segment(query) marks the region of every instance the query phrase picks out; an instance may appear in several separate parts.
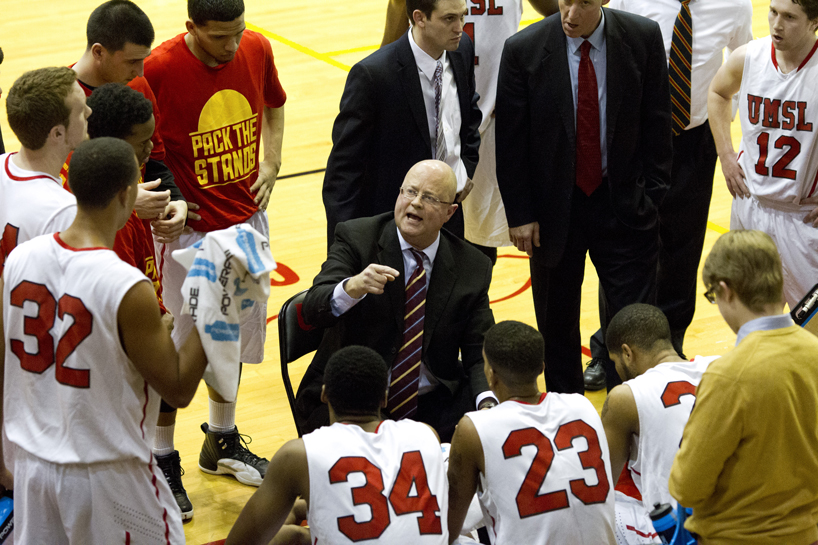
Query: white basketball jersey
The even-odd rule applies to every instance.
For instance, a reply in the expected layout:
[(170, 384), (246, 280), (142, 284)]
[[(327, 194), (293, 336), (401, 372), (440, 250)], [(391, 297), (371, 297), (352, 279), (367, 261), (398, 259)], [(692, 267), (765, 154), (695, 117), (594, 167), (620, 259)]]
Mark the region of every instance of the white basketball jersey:
[(39, 458), (58, 464), (85, 464), (136, 459), (149, 462), (152, 456), (148, 441), (152, 439), (157, 418), (160, 398), (133, 366), (124, 351), (119, 338), (117, 315), (122, 298), (138, 282), (150, 282), (143, 273), (120, 260), (114, 252), (105, 248), (76, 250), (66, 245), (57, 234), (41, 236), (18, 246), (6, 262), (4, 274), (3, 309), (5, 340), (5, 371), (4, 424), (9, 440)]
[(485, 475), (481, 475), (479, 498), (484, 511), (492, 543), (497, 545), (544, 544), (577, 545), (614, 543), (614, 488), (611, 476), (608, 445), (600, 418), (590, 401), (578, 394), (546, 393), (537, 405), (507, 401), (490, 410), (467, 413), (474, 424), (482, 444), (485, 462)]
[(392, 421), (383, 421), (375, 433), (366, 432), (358, 426), (336, 423), (303, 436), (309, 469), (310, 495), (308, 518), (314, 545), (344, 545), (363, 541), (373, 545), (448, 545), (447, 517), (448, 501), (448, 486), (440, 443), (428, 426), (410, 420)]
[(668, 481), (674, 458), (680, 446), (684, 429), (694, 405), (696, 389), (706, 369), (719, 356), (697, 357), (692, 361), (669, 362), (658, 365), (639, 376), (624, 383), (632, 390), (638, 413), (640, 434), (635, 438), (628, 467), (634, 482), (641, 494), (645, 508), (650, 511), (656, 503), (668, 503), (675, 507), (676, 503), (668, 491)]
[(478, 104), (482, 112), (481, 133), (485, 130), (495, 108), (497, 84), (501, 57), (505, 41), (518, 30), (523, 11), (522, 0), (471, 0), (464, 24), (464, 32), (471, 37), (475, 48), (475, 76), (476, 90), (480, 97)]
[[(770, 36), (748, 43), (739, 98), (739, 112), (743, 137), (739, 150), (739, 163), (743, 170), (748, 188), (753, 196), (787, 204), (789, 208), (799, 209), (793, 201), (815, 195), (818, 182), (818, 154), (816, 150), (815, 132), (818, 128), (818, 59), (813, 48), (799, 68), (786, 74), (779, 70)], [(799, 207), (810, 211), (815, 205)]]
[(59, 179), (45, 173), (28, 171), (17, 167), (11, 159), (14, 153), (0, 155), (0, 228), (2, 232), (0, 236), (0, 272), (2, 272), (2, 263), (11, 251), (19, 244), (40, 235), (54, 233), (65, 229), (70, 226), (76, 215), (76, 198), (63, 188)]

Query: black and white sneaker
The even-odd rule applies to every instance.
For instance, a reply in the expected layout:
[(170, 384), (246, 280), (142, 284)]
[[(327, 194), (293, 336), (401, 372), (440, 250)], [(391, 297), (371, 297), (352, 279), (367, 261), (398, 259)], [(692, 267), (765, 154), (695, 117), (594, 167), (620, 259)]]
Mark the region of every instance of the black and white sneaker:
[(230, 474), (243, 484), (254, 486), (260, 486), (266, 472), (269, 460), (257, 456), (248, 450), (247, 446), (252, 440), (246, 441), (243, 436), (238, 433), (237, 428), (225, 433), (211, 432), (207, 423), (203, 423), (201, 427), (206, 436), (199, 458), (199, 466), (202, 471), (209, 474)]
[(180, 456), (178, 451), (174, 450), (171, 454), (160, 456), (154, 455), (157, 462), (157, 466), (161, 469), (168, 484), (181, 511), (182, 521), (192, 519), (194, 510), (183, 484), (181, 478), (185, 471), (181, 467)]

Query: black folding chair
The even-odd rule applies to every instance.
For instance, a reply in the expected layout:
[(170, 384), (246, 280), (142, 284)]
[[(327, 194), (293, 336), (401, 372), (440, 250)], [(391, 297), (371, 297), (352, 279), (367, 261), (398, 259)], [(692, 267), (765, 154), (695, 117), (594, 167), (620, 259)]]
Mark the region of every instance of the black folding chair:
[(288, 364), (317, 349), (320, 344), (323, 334), (323, 329), (315, 328), (304, 322), (301, 311), (302, 304), (308, 290), (304, 290), (293, 296), (284, 303), (278, 316), (280, 354), (282, 377), (298, 435), (301, 438), (302, 433), (295, 418), (295, 397), (288, 371)]

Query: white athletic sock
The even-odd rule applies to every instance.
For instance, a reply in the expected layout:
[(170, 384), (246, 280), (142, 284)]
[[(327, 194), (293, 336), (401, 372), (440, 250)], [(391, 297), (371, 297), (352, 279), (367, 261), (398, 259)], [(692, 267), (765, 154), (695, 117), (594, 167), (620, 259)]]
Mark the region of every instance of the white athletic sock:
[(220, 403), (209, 398), (209, 427), (210, 431), (221, 433), (232, 432), (235, 427), (235, 411), (236, 403)]
[(174, 434), (175, 424), (171, 424), (170, 426), (157, 426), (155, 430), (154, 444), (152, 450), (155, 455), (159, 456), (163, 456), (171, 454), (174, 452)]

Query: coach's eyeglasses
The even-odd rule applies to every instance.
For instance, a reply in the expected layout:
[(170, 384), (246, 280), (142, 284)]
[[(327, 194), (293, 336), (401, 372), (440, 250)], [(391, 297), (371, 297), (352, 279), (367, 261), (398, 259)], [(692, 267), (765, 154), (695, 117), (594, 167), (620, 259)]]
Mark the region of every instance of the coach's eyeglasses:
[[(422, 202), (429, 205), (433, 206), (438, 204), (449, 205), (454, 204), (451, 202), (446, 202), (439, 199), (429, 194), (421, 194), (420, 197)], [(415, 189), (407, 188), (400, 188), (400, 195), (405, 199), (410, 202), (414, 201), (419, 193)]]
[(714, 284), (704, 293), (704, 297), (706, 298), (708, 302), (712, 304), (716, 304), (716, 291), (718, 287), (718, 284)]

